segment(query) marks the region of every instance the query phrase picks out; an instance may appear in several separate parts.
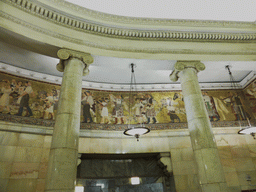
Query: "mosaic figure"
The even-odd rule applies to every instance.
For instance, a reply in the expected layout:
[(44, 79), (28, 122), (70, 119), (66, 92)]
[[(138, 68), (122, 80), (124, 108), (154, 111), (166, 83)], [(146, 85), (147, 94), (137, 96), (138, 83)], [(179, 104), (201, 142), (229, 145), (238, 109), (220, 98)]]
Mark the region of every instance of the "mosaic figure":
[(247, 116), (245, 111), (241, 100), (239, 95), (236, 93), (229, 92), (229, 97), (228, 97), (223, 100), (227, 103), (229, 103), (235, 116), (235, 120), (246, 120), (246, 118)]
[(23, 86), (23, 84), (20, 80), (16, 86), (17, 94), (16, 100), (15, 98), (16, 104), (17, 105), (18, 105), (19, 107), (20, 103), (22, 97), (18, 97), (23, 94), (25, 90), (25, 86)]
[(5, 108), (7, 109), (7, 113), (10, 114), (10, 105), (9, 107), (10, 99), (10, 95), (12, 91), (10, 84), (11, 83), (7, 80), (3, 80), (2, 83), (3, 81), (3, 85), (1, 89), (2, 95), (0, 99), (0, 110), (1, 110), (0, 112), (3, 112)]
[[(44, 107), (44, 111), (42, 116), (41, 119), (49, 119), (54, 119), (54, 107), (53, 105), (55, 101), (54, 102), (54, 98), (52, 92), (48, 92), (50, 93), (47, 93), (47, 97), (45, 99), (41, 99), (45, 102)], [(51, 117), (49, 118), (49, 114)]]
[(174, 123), (176, 119), (179, 123), (180, 121), (180, 119), (176, 113), (178, 102), (174, 100), (172, 99), (174, 98), (169, 97), (168, 99), (167, 97), (167, 101), (166, 104), (167, 102), (167, 107), (166, 107), (168, 111), (168, 115), (170, 116), (171, 123)]
[(115, 119), (114, 124), (124, 124), (124, 112), (123, 103), (123, 99), (121, 95), (113, 96), (115, 95), (111, 94), (109, 95), (110, 99), (114, 105), (113, 112), (112, 110), (112, 115)]
[(254, 81), (245, 91), (245, 96), (246, 94), (248, 101), (249, 99), (249, 105), (251, 109), (251, 111), (255, 114), (253, 114), (255, 117), (256, 109), (256, 81)]
[(156, 102), (150, 94), (146, 94), (146, 114), (147, 122), (145, 123), (149, 124), (152, 118), (153, 122), (154, 125), (157, 122), (156, 117), (156, 112), (154, 107), (154, 103)]
[(57, 111), (59, 99), (60, 94), (60, 90), (58, 88), (57, 90), (55, 86), (52, 90), (53, 100), (54, 100), (53, 105), (53, 119), (55, 119), (55, 115)]
[(254, 97), (255, 99), (256, 97), (256, 82), (255, 80), (252, 84), (251, 88), (249, 88), (246, 90), (247, 94), (248, 94)]
[(25, 115), (28, 117), (33, 116), (33, 114), (31, 108), (30, 109), (29, 105), (30, 93), (32, 97), (33, 95), (34, 97), (34, 93), (33, 90), (31, 86), (31, 82), (27, 81), (25, 84), (25, 88), (23, 93), (17, 97), (19, 97), (20, 98), (21, 96), (19, 111), (18, 112), (16, 115), (18, 116), (22, 116), (23, 108), (26, 107), (29, 114)]
[(108, 99), (106, 98), (101, 98), (103, 99), (99, 101), (99, 103), (102, 109), (101, 110), (101, 124), (104, 124), (106, 121), (106, 124), (110, 124), (110, 119), (108, 109)]
[(218, 121), (220, 120), (220, 117), (217, 111), (216, 106), (214, 100), (212, 96), (209, 96), (207, 92), (202, 92), (203, 98), (205, 105), (207, 111), (210, 119), (210, 121), (214, 121), (215, 118), (217, 122)]
[(133, 105), (132, 110), (136, 111), (134, 113), (136, 117), (137, 122), (139, 123), (143, 123), (143, 118), (144, 106), (142, 102), (143, 100), (140, 98), (136, 98), (136, 102), (134, 106)]
[(83, 113), (84, 121), (82, 122), (87, 123), (88, 121), (89, 118), (89, 123), (92, 123), (93, 122), (90, 110), (93, 106), (94, 102), (93, 98), (90, 92), (91, 91), (85, 91), (87, 92), (83, 92), (82, 97), (81, 104), (82, 102), (83, 109)]

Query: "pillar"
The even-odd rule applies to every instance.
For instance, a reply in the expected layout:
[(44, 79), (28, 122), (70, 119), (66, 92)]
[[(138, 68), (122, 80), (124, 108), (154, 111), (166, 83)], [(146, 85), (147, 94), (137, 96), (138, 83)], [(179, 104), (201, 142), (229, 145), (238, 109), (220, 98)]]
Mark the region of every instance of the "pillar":
[(46, 187), (45, 191), (50, 192), (74, 192), (76, 179), (77, 166), (78, 144), (80, 125), (81, 98), (82, 80), (82, 75), (88, 73), (88, 65), (92, 63), (93, 59), (90, 54), (64, 49), (60, 49), (57, 54), (60, 59), (60, 63), (57, 65), (57, 69), (62, 72), (64, 72), (61, 87), (57, 113), (54, 128), (50, 152), (46, 182)]
[(199, 183), (203, 192), (227, 192), (227, 186), (223, 169), (221, 163), (211, 125), (208, 114), (205, 107), (197, 76), (197, 72), (204, 70), (205, 68), (204, 64), (198, 61), (178, 61), (175, 65), (175, 69), (170, 76), (171, 81), (176, 81), (180, 78), (182, 90), (185, 106), (189, 131), (193, 150), (198, 169)]

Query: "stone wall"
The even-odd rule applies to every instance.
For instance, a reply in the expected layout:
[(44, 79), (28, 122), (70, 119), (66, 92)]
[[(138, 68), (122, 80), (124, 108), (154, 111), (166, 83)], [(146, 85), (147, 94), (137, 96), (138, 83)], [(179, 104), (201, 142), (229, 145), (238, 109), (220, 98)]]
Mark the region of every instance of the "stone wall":
[[(0, 192), (44, 192), (47, 164), (51, 141), (52, 128), (40, 126), (25, 125), (6, 122), (0, 122)], [(79, 153), (139, 153), (162, 152), (171, 152), (172, 168), (177, 192), (191, 191), (195, 192), (199, 191), (197, 172), (197, 168), (195, 163), (188, 130), (181, 129), (175, 130), (158, 130), (152, 131), (147, 135), (141, 137), (138, 143), (135, 138), (124, 136), (121, 131), (87, 130), (81, 130), (79, 145)], [(226, 128), (213, 128), (228, 186), (233, 192), (249, 189), (256, 188), (256, 141), (249, 135), (237, 135), (238, 128), (224, 127)], [(249, 175), (251, 178), (251, 182), (246, 181)]]
[[(256, 140), (254, 140), (252, 136), (248, 135), (247, 136), (235, 134), (237, 135), (225, 135), (219, 134), (221, 135), (215, 135), (216, 140), (221, 160), (224, 170), (228, 186), (234, 191), (238, 191), (250, 189), (256, 189), (256, 174), (255, 170), (256, 164)], [(247, 182), (247, 178), (249, 175), (251, 178), (251, 182)]]
[(20, 131), (23, 126), (16, 125), (12, 125), (4, 124), (6, 125), (1, 125), (1, 129), (6, 128), (8, 131), (8, 126), (12, 126), (17, 130), (13, 132), (5, 131), (0, 131), (0, 184), (0, 191), (3, 192), (9, 191), (12, 192), (20, 191), (21, 192), (43, 192), (44, 190), (46, 173), (49, 153), (50, 152), (51, 136), (21, 132)]

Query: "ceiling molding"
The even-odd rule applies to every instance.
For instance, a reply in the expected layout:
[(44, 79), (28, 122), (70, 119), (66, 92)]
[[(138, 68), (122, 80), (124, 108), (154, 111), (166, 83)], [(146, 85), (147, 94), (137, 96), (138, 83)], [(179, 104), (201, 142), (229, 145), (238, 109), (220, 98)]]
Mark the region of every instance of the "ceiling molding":
[[(87, 33), (108, 37), (115, 38), (136, 40), (159, 41), (196, 41), (219, 42), (256, 42), (256, 32), (240, 32), (242, 31), (234, 32), (214, 32), (215, 30), (211, 32), (195, 31), (158, 30), (140, 29), (133, 29), (132, 25), (129, 28), (119, 27), (109, 25), (105, 25), (103, 19), (103, 23), (96, 23), (90, 19), (90, 21), (70, 15), (52, 8), (36, 1), (22, 0), (3, 0), (4, 2), (23, 10), (29, 13), (37, 16), (41, 18), (69, 28)], [(199, 25), (216, 27), (225, 26), (243, 28), (250, 28), (255, 29), (256, 25), (255, 23), (243, 22), (229, 22), (195, 21), (173, 20), (158, 20), (160, 19), (153, 20), (129, 18), (124, 17), (98, 13), (97, 16), (102, 16), (108, 15), (108, 19), (109, 18), (121, 18), (128, 22), (129, 19), (132, 21), (144, 21), (144, 25), (148, 25), (146, 21), (150, 21), (150, 26), (153, 23), (157, 25), (162, 22), (166, 25), (172, 22), (185, 26), (186, 24), (193, 25), (194, 27)], [(68, 7), (73, 7), (73, 5), (69, 3), (62, 1), (54, 1), (59, 4), (64, 5), (68, 5)], [(91, 11), (87, 10), (91, 14), (95, 13), (95, 11)], [(4, 16), (3, 13), (0, 15)]]
[[(20, 77), (23, 77), (31, 79), (38, 81), (56, 84), (57, 85), (61, 85), (62, 79), (62, 77), (45, 74), (17, 67), (7, 64), (0, 62), (0, 71)], [(111, 91), (130, 91), (130, 85), (128, 84), (117, 84), (119, 83), (113, 84), (110, 83), (98, 82), (82, 81), (82, 88), (98, 90)], [(144, 91), (179, 91), (181, 90), (181, 86), (179, 82), (177, 83), (173, 83), (170, 79), (170, 84), (137, 84), (137, 91), (143, 92)], [(220, 83), (216, 83), (210, 82), (212, 83), (199, 83), (200, 86), (202, 90), (207, 90), (228, 89), (233, 89), (230, 82)], [(253, 71), (247, 75), (243, 80), (237, 83), (239, 89), (243, 89), (247, 86), (255, 79), (256, 75), (254, 71)]]
[[(256, 54), (256, 50), (252, 49), (253, 50), (228, 51), (221, 51), (205, 50), (199, 49), (201, 50), (179, 49), (157, 48), (142, 48), (142, 49), (131, 47), (122, 47), (122, 45), (116, 46), (114, 46), (106, 44), (94, 42), (90, 42), (85, 40), (57, 33), (35, 25), (33, 25), (18, 18), (12, 16), (8, 14), (1, 11), (0, 12), (0, 17), (2, 17), (33, 30), (52, 37), (77, 44), (84, 45), (90, 47), (96, 48), (113, 51), (127, 52), (134, 53), (142, 53), (157, 54), (155, 53), (164, 54), (180, 54), (187, 55), (185, 54), (194, 55), (224, 55), (222, 56), (231, 55), (241, 55), (245, 56), (246, 55), (255, 56)], [(256, 39), (256, 34), (255, 34), (253, 38)], [(251, 41), (244, 40), (248, 43)]]

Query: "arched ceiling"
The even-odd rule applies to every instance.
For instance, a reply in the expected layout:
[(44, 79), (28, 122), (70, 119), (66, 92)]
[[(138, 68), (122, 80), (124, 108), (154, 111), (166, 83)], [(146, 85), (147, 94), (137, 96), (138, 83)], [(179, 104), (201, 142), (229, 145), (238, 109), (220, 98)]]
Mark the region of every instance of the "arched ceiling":
[[(180, 89), (179, 82), (170, 82), (169, 77), (177, 60), (201, 60), (206, 66), (206, 70), (197, 74), (202, 88), (209, 89), (230, 88), (229, 75), (225, 69), (225, 65), (231, 65), (234, 77), (243, 87), (255, 77), (256, 68), (255, 53), (255, 23), (239, 22), (213, 22), (189, 21), (149, 20), (140, 20), (122, 17), (114, 17), (97, 12), (91, 12), (72, 6), (61, 0), (33, 0), (31, 5), (22, 0), (14, 5), (14, 1), (2, 0), (0, 6), (5, 7), (6, 13), (2, 12), (3, 18), (0, 22), (0, 70), (6, 72), (39, 80), (60, 83), (62, 74), (56, 70), (57, 58), (57, 50), (63, 47), (91, 53), (94, 58), (94, 63), (89, 66), (90, 72), (88, 76), (83, 77), (83, 87), (104, 90), (129, 90), (130, 76), (130, 70), (129, 65), (134, 62), (137, 66), (135, 72), (139, 90), (161, 90)], [(87, 23), (89, 18), (94, 19), (91, 25)], [(105, 28), (110, 33), (104, 36)], [(255, 17), (255, 12), (251, 12), (250, 16)], [(253, 4), (247, 8), (249, 13)], [(38, 7), (32, 8), (33, 2)], [(96, 27), (98, 21), (102, 25)], [(119, 37), (114, 33), (120, 32)], [(117, 24), (119, 28), (114, 31)], [(52, 11), (52, 17), (48, 11)], [(143, 26), (138, 22), (144, 22)], [(134, 28), (140, 28), (138, 32)], [(128, 30), (135, 30), (130, 33)], [(47, 9), (49, 14), (45, 14)]]
[(245, 21), (252, 22), (256, 21), (256, 11), (255, 13), (256, 1), (254, 0), (224, 0), (195, 0), (191, 1), (187, 0), (157, 0), (122, 0), (120, 1), (114, 0), (67, 0), (65, 1), (93, 10), (105, 13), (116, 15), (132, 17), (156, 18), (173, 19), (179, 19), (206, 20), (239, 21)]

